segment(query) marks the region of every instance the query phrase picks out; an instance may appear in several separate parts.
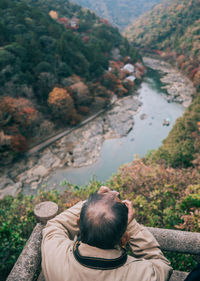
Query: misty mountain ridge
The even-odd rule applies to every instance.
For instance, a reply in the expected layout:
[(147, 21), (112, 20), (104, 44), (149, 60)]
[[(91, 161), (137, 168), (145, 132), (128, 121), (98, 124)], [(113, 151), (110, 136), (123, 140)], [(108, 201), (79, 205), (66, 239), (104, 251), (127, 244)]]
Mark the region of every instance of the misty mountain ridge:
[(156, 4), (160, 2), (162, 0), (102, 0), (98, 1), (90, 0), (72, 0), (72, 2), (79, 4), (83, 7), (87, 7), (93, 11), (98, 15), (103, 18), (107, 19), (110, 23), (122, 30), (128, 25), (132, 23), (135, 20), (142, 14), (149, 10)]

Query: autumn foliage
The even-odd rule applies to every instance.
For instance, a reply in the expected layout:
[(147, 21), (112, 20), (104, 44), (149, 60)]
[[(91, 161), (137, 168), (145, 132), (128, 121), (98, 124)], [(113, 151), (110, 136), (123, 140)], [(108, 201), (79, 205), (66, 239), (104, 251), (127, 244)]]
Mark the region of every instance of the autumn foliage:
[(37, 117), (37, 113), (30, 100), (23, 98), (19, 98), (5, 97), (1, 99), (0, 104), (0, 123), (5, 126), (6, 125), (11, 124), (24, 129), (31, 125), (36, 121)]
[(125, 34), (132, 40), (134, 45), (141, 49), (142, 47), (145, 51), (154, 52), (162, 58), (176, 62), (178, 67), (193, 80), (195, 86), (199, 91), (200, 87), (200, 74), (196, 73), (198, 69), (199, 73), (200, 55), (200, 46), (199, 42), (200, 26), (200, 21), (199, 17), (200, 9), (199, 0), (181, 0), (183, 1), (176, 0), (174, 1), (166, 1), (157, 5), (149, 12), (141, 17), (132, 25), (126, 29)]
[[(65, 6), (62, 1), (47, 0), (44, 5), (43, 0), (33, 1), (3, 0), (0, 4), (0, 39), (1, 43), (0, 58), (0, 131), (3, 141), (0, 145), (0, 158), (7, 149), (11, 155), (13, 151), (21, 151), (26, 147), (25, 140), (31, 147), (56, 133), (56, 129), (60, 129), (65, 126), (77, 124), (87, 115), (93, 114), (109, 103), (111, 96), (108, 89), (104, 90), (101, 79), (108, 68), (110, 60), (114, 61), (113, 54), (113, 48), (118, 52), (120, 61), (112, 62), (119, 68), (125, 56), (129, 57), (134, 64), (140, 56), (122, 36), (118, 30), (110, 25), (106, 20), (102, 20), (91, 11), (83, 9), (79, 6), (66, 1)], [(96, 83), (103, 87), (100, 94), (90, 91), (90, 85)], [(13, 138), (12, 147), (10, 142), (11, 136)]]
[(71, 85), (70, 89), (74, 98), (76, 105), (82, 105), (87, 106), (91, 104), (92, 98), (89, 91), (88, 87), (79, 77), (79, 81), (78, 81), (72, 85)]
[(26, 151), (28, 147), (27, 141), (29, 137), (33, 135), (35, 128), (38, 122), (39, 116), (37, 111), (34, 107), (30, 100), (23, 98), (14, 98), (7, 96), (1, 98), (0, 103), (0, 123), (1, 127), (0, 134), (0, 149), (1, 159), (4, 163), (8, 163), (12, 161), (15, 156), (19, 153)]
[(194, 76), (193, 81), (194, 85), (198, 88), (200, 88), (200, 67), (197, 72), (196, 70), (196, 72)]
[(120, 82), (120, 81), (117, 76), (113, 73), (112, 72), (108, 72), (106, 73), (105, 73), (102, 79), (102, 82), (103, 86), (104, 86), (109, 89), (109, 90), (114, 91), (116, 90)]
[(24, 152), (26, 151), (28, 147), (27, 142), (25, 137), (19, 134), (17, 135), (12, 137), (11, 145), (11, 149), (12, 147), (13, 151), (18, 152)]
[(74, 113), (74, 103), (72, 98), (65, 88), (60, 88), (56, 87), (49, 93), (48, 100), (48, 104), (51, 109), (53, 114), (55, 117), (56, 118), (63, 120), (61, 121), (69, 122), (71, 118), (72, 113)]

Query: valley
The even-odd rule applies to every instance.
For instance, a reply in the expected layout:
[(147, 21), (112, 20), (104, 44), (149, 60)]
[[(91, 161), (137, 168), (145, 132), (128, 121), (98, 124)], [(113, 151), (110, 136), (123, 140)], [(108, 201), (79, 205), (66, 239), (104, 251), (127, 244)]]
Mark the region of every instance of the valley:
[[(184, 107), (173, 100), (175, 90), (175, 96), (179, 97), (180, 93), (178, 88), (185, 89), (185, 94), (181, 90), (181, 97), (183, 100), (183, 105), (188, 106), (194, 93), (194, 89), (191, 82), (168, 64), (154, 59), (147, 58), (143, 60), (154, 69), (154, 73), (147, 76), (139, 89), (130, 96), (119, 99), (113, 104), (112, 108), (80, 128), (73, 130), (68, 134), (41, 151), (19, 161), (10, 168), (6, 168), (1, 175), (1, 187), (0, 192), (1, 196), (8, 194), (15, 195), (21, 191), (25, 194), (36, 193), (40, 187), (55, 188), (60, 189), (59, 184), (66, 179), (70, 181), (74, 184), (86, 184), (92, 176), (97, 176), (98, 180), (106, 180), (116, 171), (119, 166), (128, 161), (132, 161), (135, 155), (144, 156), (149, 150), (158, 148), (161, 144), (163, 139), (166, 138), (176, 120), (184, 111)], [(171, 122), (169, 127), (162, 127), (163, 119), (170, 117)], [(161, 88), (165, 86), (159, 84), (163, 79), (167, 85), (168, 96)], [(173, 71), (173, 79), (168, 79), (168, 73)], [(166, 101), (170, 98), (174, 102), (170, 103)], [(179, 87), (175, 87), (173, 83), (178, 83)], [(155, 76), (155, 70), (160, 73)], [(100, 179), (97, 174), (101, 174)]]

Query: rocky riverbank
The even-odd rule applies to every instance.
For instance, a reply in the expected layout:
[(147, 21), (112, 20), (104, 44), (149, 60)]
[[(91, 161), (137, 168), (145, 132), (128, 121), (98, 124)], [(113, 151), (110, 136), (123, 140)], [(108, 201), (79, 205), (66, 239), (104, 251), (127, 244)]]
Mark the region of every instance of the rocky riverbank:
[(143, 60), (146, 66), (152, 69), (156, 70), (160, 73), (162, 78), (160, 79), (163, 84), (162, 89), (165, 89), (169, 95), (165, 95), (165, 97), (168, 101), (169, 102), (174, 102), (181, 103), (184, 107), (188, 107), (192, 101), (192, 98), (195, 92), (195, 90), (191, 81), (168, 63), (160, 60), (146, 57), (144, 57)]
[[(127, 135), (129, 131), (133, 129), (134, 123), (133, 117), (138, 110), (141, 104), (137, 95), (133, 95), (117, 100), (111, 109), (99, 116), (82, 127), (72, 130), (72, 132), (58, 140), (41, 151), (20, 160), (16, 163), (0, 172), (0, 199), (7, 195), (12, 195), (14, 196), (20, 192), (23, 192), (27, 194), (35, 192), (45, 183), (52, 172), (58, 168), (69, 167), (80, 167), (92, 164), (97, 160), (100, 155), (102, 145), (105, 139), (120, 137)], [(148, 58), (144, 58), (145, 64), (151, 68), (159, 71), (162, 77), (161, 81), (167, 85), (164, 86), (169, 94), (164, 96), (170, 101), (182, 102), (183, 106), (188, 106), (191, 102), (194, 91), (191, 81), (175, 69), (165, 62)], [(141, 119), (145, 119), (146, 115), (144, 113)]]
[(39, 152), (35, 156), (31, 156), (16, 163), (10, 168), (5, 169), (0, 179), (0, 198), (2, 198), (6, 195), (11, 195), (15, 196), (20, 192), (29, 193), (28, 190), (37, 190), (40, 185), (48, 179), (48, 177), (53, 170), (66, 166), (67, 167), (79, 167), (92, 164), (98, 159), (103, 142), (106, 138), (119, 137), (125, 136), (133, 127), (134, 123), (133, 116), (137, 111), (141, 103), (136, 96), (132, 95), (119, 100), (115, 104), (112, 109), (108, 111), (79, 129), (76, 129), (66, 136), (52, 144), (47, 148)]

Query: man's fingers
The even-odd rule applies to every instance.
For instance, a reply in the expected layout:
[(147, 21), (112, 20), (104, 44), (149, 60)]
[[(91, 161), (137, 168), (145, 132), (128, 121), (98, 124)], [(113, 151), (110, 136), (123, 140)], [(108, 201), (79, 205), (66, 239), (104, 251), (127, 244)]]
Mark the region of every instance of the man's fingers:
[(106, 186), (101, 186), (99, 190), (98, 189), (98, 193), (105, 193), (111, 191), (109, 190), (111, 189)]
[(127, 207), (128, 209), (132, 208), (132, 202), (128, 200), (123, 200), (122, 203), (124, 203)]
[(130, 223), (134, 217), (135, 212), (134, 211), (133, 207), (132, 206), (132, 202), (128, 200), (123, 200), (122, 203), (123, 203), (127, 206), (128, 210), (128, 223)]

